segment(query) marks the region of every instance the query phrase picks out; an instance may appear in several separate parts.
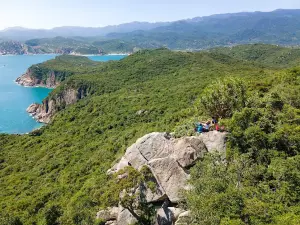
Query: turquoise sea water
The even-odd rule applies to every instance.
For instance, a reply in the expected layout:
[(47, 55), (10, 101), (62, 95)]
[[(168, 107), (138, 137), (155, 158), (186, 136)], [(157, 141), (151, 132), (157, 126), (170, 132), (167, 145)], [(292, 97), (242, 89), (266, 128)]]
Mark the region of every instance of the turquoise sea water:
[[(40, 88), (30, 88), (17, 85), (14, 80), (25, 72), (32, 64), (40, 63), (55, 57), (55, 55), (22, 55), (18, 56), (0, 56), (0, 133), (26, 133), (42, 126), (30, 117), (26, 110), (29, 105), (35, 102), (41, 102), (49, 93), (52, 89)], [(126, 56), (114, 55), (109, 56), (89, 56), (90, 59), (98, 61), (120, 60)]]

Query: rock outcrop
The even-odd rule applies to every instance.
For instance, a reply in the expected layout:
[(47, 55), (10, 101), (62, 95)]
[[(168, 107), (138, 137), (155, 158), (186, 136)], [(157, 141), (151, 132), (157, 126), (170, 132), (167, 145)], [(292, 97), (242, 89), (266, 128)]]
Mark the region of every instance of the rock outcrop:
[(59, 84), (56, 79), (56, 75), (54, 71), (49, 71), (47, 75), (46, 74), (47, 79), (45, 80), (39, 79), (34, 75), (32, 70), (29, 68), (26, 72), (25, 74), (24, 74), (20, 77), (16, 79), (16, 83), (17, 83), (23, 86), (30, 87), (41, 87), (54, 88), (58, 86)]
[(29, 106), (26, 111), (37, 121), (41, 123), (49, 123), (52, 118), (57, 111), (67, 105), (74, 104), (74, 103), (88, 95), (87, 91), (84, 89), (78, 88), (80, 89), (68, 89), (64, 90), (60, 93), (45, 99), (42, 104), (38, 104), (34, 103)]
[(172, 225), (176, 223), (176, 221), (178, 221), (180, 215), (185, 212), (183, 209), (173, 207), (170, 207), (166, 208), (159, 208), (157, 211), (156, 220), (156, 224), (159, 225)]
[(119, 208), (117, 207), (112, 207), (114, 208), (110, 208), (103, 210), (99, 211), (97, 214), (97, 219), (102, 219), (106, 221), (112, 221), (117, 220), (119, 213)]
[[(181, 209), (168, 206), (171, 204), (176, 206), (182, 198), (181, 192), (190, 188), (188, 185), (189, 174), (189, 170), (199, 159), (203, 158), (205, 153), (215, 151), (225, 154), (225, 145), (226, 133), (214, 131), (212, 132), (204, 133), (198, 136), (188, 137), (183, 137), (177, 139), (166, 133), (151, 133), (137, 140), (137, 142), (127, 149), (125, 154), (118, 163), (109, 170), (108, 174), (116, 173), (126, 167), (130, 166), (139, 171), (145, 166), (149, 168), (154, 178), (157, 186), (155, 192), (146, 188), (144, 191), (147, 203), (151, 203), (157, 205), (163, 205), (161, 209), (157, 209), (157, 225), (168, 224), (184, 224), (179, 221), (187, 221), (189, 218), (188, 213)], [(133, 221), (125, 220), (120, 223), (116, 218), (116, 225), (127, 225)], [(131, 219), (133, 218), (127, 214), (131, 212), (124, 210), (126, 217)], [(122, 215), (119, 214), (118, 218)]]

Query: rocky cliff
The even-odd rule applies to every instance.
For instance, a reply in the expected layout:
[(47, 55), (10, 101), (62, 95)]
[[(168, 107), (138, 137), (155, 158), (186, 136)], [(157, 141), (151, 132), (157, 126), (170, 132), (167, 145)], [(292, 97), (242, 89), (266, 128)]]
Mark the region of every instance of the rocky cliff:
[[(133, 168), (138, 171), (143, 170), (146, 166), (151, 172), (155, 187), (149, 188), (146, 184), (142, 190), (140, 186), (131, 189), (130, 197), (136, 193), (142, 193), (145, 197), (147, 203), (156, 205), (156, 224), (161, 225), (184, 224), (188, 224), (189, 216), (189, 212), (178, 207), (178, 203), (182, 200), (182, 191), (192, 188), (188, 185), (189, 173), (190, 168), (207, 153), (216, 151), (225, 155), (225, 149), (226, 133), (222, 133), (215, 131), (204, 133), (198, 136), (178, 138), (177, 139), (166, 133), (151, 133), (141, 138), (133, 145), (127, 149), (125, 154), (120, 161), (109, 170), (107, 174), (115, 174), (129, 167)], [(131, 210), (122, 205), (122, 199), (125, 193), (120, 193), (120, 203), (118, 207), (111, 208), (99, 211), (96, 218), (106, 221), (106, 225), (110, 224), (119, 225), (126, 225), (140, 222), (137, 217), (140, 212)], [(127, 174), (119, 175), (119, 179), (126, 179)]]
[(74, 89), (70, 88), (64, 90), (58, 94), (49, 97), (44, 100), (42, 104), (40, 104), (34, 103), (29, 106), (26, 111), (34, 117), (38, 122), (45, 123), (49, 123), (52, 118), (57, 111), (63, 108), (67, 105), (73, 104), (74, 103), (88, 95), (87, 90), (83, 88)]
[(31, 68), (29, 68), (26, 72), (25, 74), (24, 74), (20, 77), (16, 79), (16, 83), (17, 83), (23, 86), (32, 87), (32, 86), (37, 87), (41, 87), (54, 88), (58, 86), (59, 84), (59, 83), (56, 78), (56, 72), (54, 71), (49, 71), (46, 75), (46, 79), (43, 79), (39, 78), (36, 76)]

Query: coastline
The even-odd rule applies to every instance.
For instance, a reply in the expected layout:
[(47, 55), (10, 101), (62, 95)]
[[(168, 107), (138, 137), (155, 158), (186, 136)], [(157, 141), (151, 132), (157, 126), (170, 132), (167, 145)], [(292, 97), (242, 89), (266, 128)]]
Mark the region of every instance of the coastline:
[(42, 88), (51, 89), (51, 90), (56, 88), (54, 87), (48, 87), (40, 85), (31, 86), (23, 85), (20, 84), (15, 80), (12, 81), (19, 86), (26, 88)]

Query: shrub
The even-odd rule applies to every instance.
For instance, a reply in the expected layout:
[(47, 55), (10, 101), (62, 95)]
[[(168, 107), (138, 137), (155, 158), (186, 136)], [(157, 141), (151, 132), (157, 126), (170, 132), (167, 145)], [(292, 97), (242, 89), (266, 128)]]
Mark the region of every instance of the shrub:
[(201, 109), (203, 108), (209, 115), (218, 117), (219, 118), (227, 118), (231, 117), (234, 112), (241, 109), (245, 107), (247, 98), (246, 93), (246, 87), (245, 83), (241, 80), (236, 78), (225, 78), (224, 80), (220, 80), (210, 85), (205, 89), (200, 98), (200, 102), (198, 107)]

